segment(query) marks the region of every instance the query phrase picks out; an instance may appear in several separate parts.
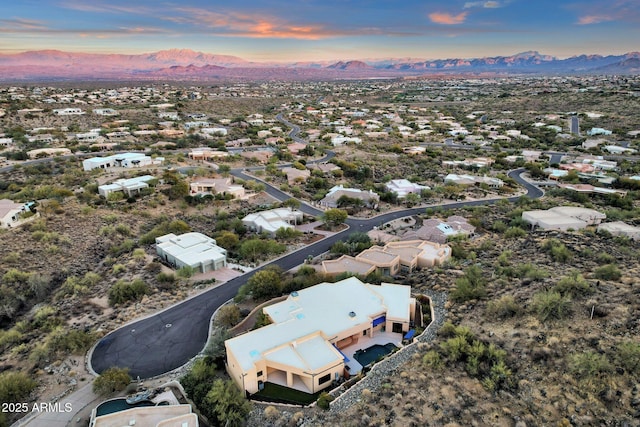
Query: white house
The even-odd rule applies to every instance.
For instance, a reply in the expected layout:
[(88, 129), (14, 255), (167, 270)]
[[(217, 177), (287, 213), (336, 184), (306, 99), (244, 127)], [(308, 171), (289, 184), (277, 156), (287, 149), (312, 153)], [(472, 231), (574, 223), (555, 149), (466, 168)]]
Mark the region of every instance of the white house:
[(538, 227), (544, 230), (553, 230), (566, 231), (570, 229), (576, 230), (585, 228), (589, 225), (599, 224), (602, 220), (606, 219), (606, 215), (597, 211), (586, 208), (570, 206), (553, 207), (547, 210), (540, 210), (526, 211), (522, 213), (522, 219), (528, 223), (533, 227)]
[(228, 133), (227, 129), (222, 127), (205, 127), (199, 130), (202, 134), (214, 136), (226, 136)]
[(116, 116), (120, 114), (115, 110), (110, 108), (103, 108), (101, 109), (93, 109), (93, 114), (103, 116)]
[(63, 109), (54, 109), (53, 112), (56, 115), (81, 115), (85, 114), (85, 112), (79, 108), (67, 108)]
[(143, 176), (126, 179), (119, 179), (110, 184), (102, 185), (98, 187), (98, 193), (102, 196), (106, 198), (112, 193), (117, 192), (121, 192), (130, 197), (141, 192), (141, 190), (149, 187), (148, 183), (156, 178), (148, 174)]
[(157, 164), (161, 164), (164, 158), (158, 158), (154, 159), (141, 153), (124, 153), (101, 157), (95, 157), (83, 160), (83, 168), (86, 172), (97, 168), (106, 169), (114, 167), (123, 167), (127, 168), (140, 167)]
[(0, 228), (10, 228), (18, 224), (21, 218), (24, 213), (30, 212), (29, 204), (24, 204), (16, 203), (10, 200), (6, 199), (0, 199)]
[(357, 137), (335, 136), (331, 138), (331, 142), (333, 146), (339, 146), (343, 145), (347, 143), (352, 143), (359, 144), (362, 142), (361, 138)]
[(287, 208), (278, 208), (274, 209), (258, 212), (245, 216), (242, 220), (243, 225), (249, 229), (258, 233), (266, 232), (274, 235), (279, 228), (294, 228), (294, 224), (301, 222), (303, 218), (303, 213), (300, 211)]
[(378, 285), (365, 284), (354, 276), (335, 283), (322, 283), (293, 293), (284, 301), (265, 307), (263, 311), (273, 323), (259, 329), (238, 336), (225, 341), (228, 373), (242, 391), (252, 394), (258, 392), (266, 381), (311, 393), (315, 393), (330, 386), (335, 380), (359, 373), (363, 368), (353, 355), (358, 347), (358, 341), (372, 339), (379, 335), (399, 344), (415, 316), (416, 299), (412, 298), (410, 286), (385, 283)]
[(397, 197), (401, 199), (406, 197), (410, 193), (420, 194), (422, 190), (429, 190), (430, 187), (417, 184), (413, 183), (406, 179), (396, 179), (389, 182), (384, 185), (391, 192), (395, 193)]
[(209, 271), (217, 270), (226, 266), (226, 257), (227, 251), (223, 248), (218, 246), (215, 240), (203, 234), (194, 232), (190, 232), (177, 236), (172, 233), (156, 238), (156, 250), (158, 255), (161, 259), (177, 269), (187, 266), (203, 273)]

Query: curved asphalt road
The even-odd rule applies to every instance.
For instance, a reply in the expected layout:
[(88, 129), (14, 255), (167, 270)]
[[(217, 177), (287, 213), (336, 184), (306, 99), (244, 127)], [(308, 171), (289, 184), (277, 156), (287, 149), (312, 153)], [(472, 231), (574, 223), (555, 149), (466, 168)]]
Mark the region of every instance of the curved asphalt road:
[[(126, 367), (132, 377), (148, 378), (166, 373), (185, 364), (202, 350), (207, 342), (211, 317), (217, 308), (236, 295), (238, 290), (252, 275), (269, 265), (278, 265), (285, 271), (302, 264), (309, 255), (316, 256), (326, 252), (335, 242), (344, 238), (350, 233), (356, 231), (366, 232), (374, 227), (391, 220), (424, 212), (425, 206), (400, 211), (392, 212), (368, 219), (347, 219), (350, 228), (278, 259), (255, 270), (233, 279), (219, 286), (171, 307), (164, 311), (150, 317), (139, 320), (113, 331), (98, 342), (94, 348), (89, 362), (93, 370), (99, 373), (113, 366)], [(519, 169), (508, 174), (527, 189), (529, 198), (537, 198), (544, 194), (541, 190), (523, 180), (520, 175), (525, 169)], [(499, 199), (451, 203), (447, 208), (493, 204)], [(279, 190), (268, 186), (269, 190), (277, 193)], [(511, 197), (510, 201), (516, 201), (520, 197)], [(318, 211), (304, 204), (309, 210)]]

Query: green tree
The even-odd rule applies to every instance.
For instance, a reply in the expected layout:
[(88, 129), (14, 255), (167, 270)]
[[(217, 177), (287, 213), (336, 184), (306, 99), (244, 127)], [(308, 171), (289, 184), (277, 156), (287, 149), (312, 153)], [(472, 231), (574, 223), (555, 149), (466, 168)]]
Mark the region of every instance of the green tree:
[(123, 390), (130, 384), (131, 380), (127, 368), (112, 367), (106, 370), (96, 378), (93, 384), (93, 391), (100, 395), (109, 395)]
[(255, 299), (264, 299), (274, 297), (280, 295), (282, 291), (282, 276), (280, 271), (276, 268), (267, 268), (254, 274), (247, 282), (249, 290)]
[(240, 310), (239, 306), (235, 304), (225, 305), (219, 309), (216, 315), (215, 322), (221, 326), (229, 328), (234, 326), (240, 322), (241, 316)]
[(206, 402), (213, 407), (213, 412), (217, 418), (219, 425), (230, 426), (242, 426), (246, 417), (251, 410), (251, 404), (245, 398), (232, 380), (225, 381), (216, 379), (206, 397)]
[(325, 211), (323, 215), (322, 214), (323, 220), (330, 228), (336, 227), (345, 222), (348, 216), (347, 212), (344, 210), (336, 208), (332, 208)]
[(216, 243), (220, 246), (228, 250), (235, 250), (239, 245), (240, 240), (238, 235), (236, 233), (229, 231), (224, 231), (215, 237)]

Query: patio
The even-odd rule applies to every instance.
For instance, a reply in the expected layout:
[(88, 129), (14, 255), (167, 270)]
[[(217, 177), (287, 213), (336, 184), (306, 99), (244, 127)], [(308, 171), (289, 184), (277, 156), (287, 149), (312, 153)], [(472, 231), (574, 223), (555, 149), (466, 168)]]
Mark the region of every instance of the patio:
[(370, 347), (376, 344), (385, 345), (383, 344), (391, 343), (400, 348), (402, 347), (402, 342), (403, 334), (397, 333), (376, 331), (373, 337), (369, 336), (360, 336), (357, 344), (346, 347), (341, 350), (344, 355), (350, 360), (344, 364), (349, 367), (349, 372), (351, 376), (356, 375), (362, 371), (363, 366), (355, 360), (354, 355), (356, 351)]
[[(284, 371), (276, 370), (272, 372), (269, 372), (267, 378), (267, 382), (287, 387), (286, 373)], [(311, 390), (303, 383), (299, 376), (295, 375), (293, 377), (293, 389), (300, 391), (305, 393), (312, 394)]]
[[(355, 352), (359, 350), (368, 348), (376, 344), (384, 345), (390, 343), (401, 349), (403, 334), (397, 333), (376, 331), (373, 337), (369, 336), (360, 336), (357, 344), (352, 345), (341, 349), (341, 352), (350, 360), (344, 364), (349, 367), (348, 371), (351, 376), (355, 376), (362, 371), (363, 367), (354, 357)], [(286, 375), (285, 371), (275, 370), (268, 373), (266, 381), (267, 382), (287, 387)], [(298, 375), (293, 375), (293, 389), (306, 393), (311, 394), (310, 390), (302, 381)]]

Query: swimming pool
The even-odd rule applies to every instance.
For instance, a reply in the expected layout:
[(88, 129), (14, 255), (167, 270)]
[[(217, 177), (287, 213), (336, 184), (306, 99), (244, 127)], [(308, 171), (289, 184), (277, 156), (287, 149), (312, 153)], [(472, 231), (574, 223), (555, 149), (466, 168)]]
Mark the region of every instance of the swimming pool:
[(372, 346), (365, 349), (359, 350), (354, 353), (354, 357), (363, 367), (371, 364), (380, 358), (392, 352), (398, 348), (393, 343), (389, 343), (384, 345), (376, 344)]
[(126, 398), (117, 398), (101, 403), (96, 409), (96, 417), (105, 415), (121, 411), (138, 407), (155, 406), (153, 402), (147, 400), (143, 401), (133, 404), (129, 404), (126, 402)]

